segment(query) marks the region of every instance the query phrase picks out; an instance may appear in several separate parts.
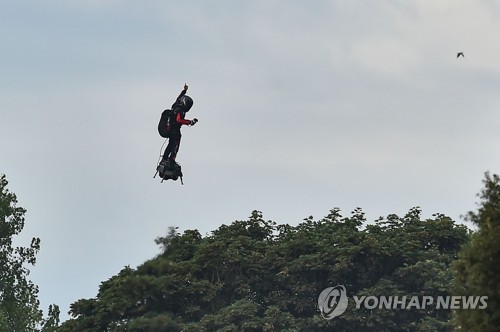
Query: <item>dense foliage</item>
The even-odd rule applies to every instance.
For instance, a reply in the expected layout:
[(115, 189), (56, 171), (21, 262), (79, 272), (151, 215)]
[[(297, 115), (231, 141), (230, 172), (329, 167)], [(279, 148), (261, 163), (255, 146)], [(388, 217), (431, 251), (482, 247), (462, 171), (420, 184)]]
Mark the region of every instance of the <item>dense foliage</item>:
[(496, 175), (491, 176), (487, 173), (484, 182), (484, 188), (480, 194), (481, 201), (477, 212), (470, 212), (466, 218), (478, 226), (478, 231), (473, 234), (471, 240), (460, 253), (459, 259), (454, 265), (456, 273), (455, 280), (455, 289), (454, 293), (462, 295), (479, 295), (488, 296), (488, 306), (486, 310), (465, 310), (457, 311), (455, 318), (455, 323), (457, 330), (466, 331), (498, 331), (500, 326), (500, 248), (499, 244), (500, 234), (500, 178)]
[[(260, 211), (254, 211), (248, 220), (223, 225), (204, 238), (196, 229), (179, 233), (172, 227), (165, 236), (155, 239), (161, 250), (159, 255), (136, 268), (126, 267), (101, 285), (95, 298), (78, 300), (71, 305), (71, 318), (60, 326), (58, 306), (50, 306), (47, 318), (43, 318), (37, 297), (38, 287), (29, 280), (29, 265), (34, 265), (41, 241), (34, 237), (28, 247), (15, 247), (12, 239), (23, 230), (25, 209), (17, 206), (17, 196), (8, 190), (6, 176), (0, 176), (0, 331), (248, 331), (449, 331), (453, 329), (465, 331), (496, 331), (500, 325), (500, 250), (497, 244), (500, 233), (500, 177), (486, 173), (478, 211), (469, 213), (466, 219), (477, 225), (477, 231), (473, 233), (441, 213), (422, 220), (420, 208), (412, 208), (403, 218), (393, 214), (368, 224), (361, 209), (357, 209), (348, 217), (343, 217), (338, 209), (334, 209), (320, 221), (310, 217), (297, 226), (281, 225), (264, 220)], [(448, 295), (487, 296), (487, 308), (480, 310), (461, 310), (451, 311), (434, 307), (403, 309), (387, 309), (356, 307), (353, 297), (374, 296), (438, 297)], [(344, 285), (350, 299), (346, 312), (330, 320), (324, 320), (318, 309), (318, 295), (327, 287)]]
[(13, 238), (23, 230), (25, 221), (24, 215), (26, 211), (24, 208), (17, 206), (18, 201), (16, 195), (7, 189), (8, 182), (5, 175), (0, 175), (0, 331), (20, 331), (25, 332), (42, 330), (51, 331), (57, 327), (59, 320), (59, 310), (57, 306), (50, 306), (48, 318), (44, 320), (39, 305), (38, 296), (38, 287), (28, 278), (29, 272), (27, 265), (34, 265), (36, 261), (36, 255), (40, 248), (40, 238), (32, 239), (29, 247), (14, 247)]
[(136, 268), (125, 267), (120, 273), (102, 283), (96, 298), (78, 300), (70, 306), (72, 318), (64, 323), (61, 331), (356, 331), (442, 331), (450, 329), (450, 311), (430, 309), (422, 310), (375, 310), (357, 309), (351, 300), (345, 313), (331, 320), (324, 320), (318, 310), (317, 298), (323, 289), (340, 284), (345, 286), (349, 295), (449, 295), (452, 287), (452, 273), (450, 265), (469, 236), (467, 228), (440, 214), (434, 215), (432, 219), (422, 220), (420, 208), (413, 208), (403, 218), (393, 214), (368, 225), (361, 209), (354, 210), (350, 217), (343, 217), (338, 209), (334, 209), (322, 220), (314, 220), (311, 216), (297, 226), (281, 225), (264, 220), (260, 212), (254, 211), (249, 219), (222, 226), (204, 238), (197, 230), (189, 230), (179, 235), (172, 227), (167, 235), (156, 240), (163, 250), (161, 254)]

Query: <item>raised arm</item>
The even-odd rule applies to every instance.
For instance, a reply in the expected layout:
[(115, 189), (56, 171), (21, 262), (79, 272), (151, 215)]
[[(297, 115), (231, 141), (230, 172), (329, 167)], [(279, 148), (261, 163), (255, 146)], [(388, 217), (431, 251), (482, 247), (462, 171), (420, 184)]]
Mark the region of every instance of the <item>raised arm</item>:
[(188, 89), (188, 85), (186, 84), (185, 83), (184, 88), (181, 92), (180, 95), (179, 95), (174, 103), (171, 108), (172, 110), (179, 105), (180, 101), (180, 98), (185, 95)]

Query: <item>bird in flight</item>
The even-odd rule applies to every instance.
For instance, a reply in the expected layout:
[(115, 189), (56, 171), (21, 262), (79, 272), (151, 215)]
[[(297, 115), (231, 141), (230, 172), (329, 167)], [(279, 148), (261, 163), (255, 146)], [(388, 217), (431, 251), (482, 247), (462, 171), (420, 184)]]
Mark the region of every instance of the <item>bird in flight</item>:
[(457, 52), (457, 58), (461, 57), (460, 56), (464, 57), (464, 56), (463, 52), (459, 52), (458, 54)]

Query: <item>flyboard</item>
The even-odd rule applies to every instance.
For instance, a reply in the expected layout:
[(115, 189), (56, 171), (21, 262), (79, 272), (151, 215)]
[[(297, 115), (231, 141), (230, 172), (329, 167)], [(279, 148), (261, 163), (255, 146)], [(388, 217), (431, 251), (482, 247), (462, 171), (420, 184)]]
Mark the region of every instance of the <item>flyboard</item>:
[(153, 178), (155, 178), (158, 174), (162, 180), (161, 179), (162, 184), (164, 180), (171, 180), (175, 181), (179, 179), (183, 185), (183, 176), (182, 169), (180, 164), (176, 162), (169, 162), (162, 159), (163, 155), (162, 153), (163, 147), (168, 138), (163, 144), (160, 150), (160, 157), (156, 167), (156, 172)]

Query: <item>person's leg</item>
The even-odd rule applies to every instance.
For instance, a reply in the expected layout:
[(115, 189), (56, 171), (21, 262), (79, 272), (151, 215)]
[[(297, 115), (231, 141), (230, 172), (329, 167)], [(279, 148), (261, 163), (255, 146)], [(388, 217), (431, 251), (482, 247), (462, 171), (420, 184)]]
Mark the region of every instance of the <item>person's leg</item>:
[(166, 161), (165, 162), (169, 160), (172, 153), (176, 148), (177, 147), (175, 147), (177, 143), (176, 142), (177, 140), (175, 136), (170, 136), (168, 144), (164, 152), (163, 156), (162, 161)]
[(180, 145), (181, 139), (181, 135), (180, 130), (173, 135), (171, 139), (172, 145), (171, 149), (170, 154), (168, 157), (168, 161), (172, 164), (176, 162), (175, 161)]

